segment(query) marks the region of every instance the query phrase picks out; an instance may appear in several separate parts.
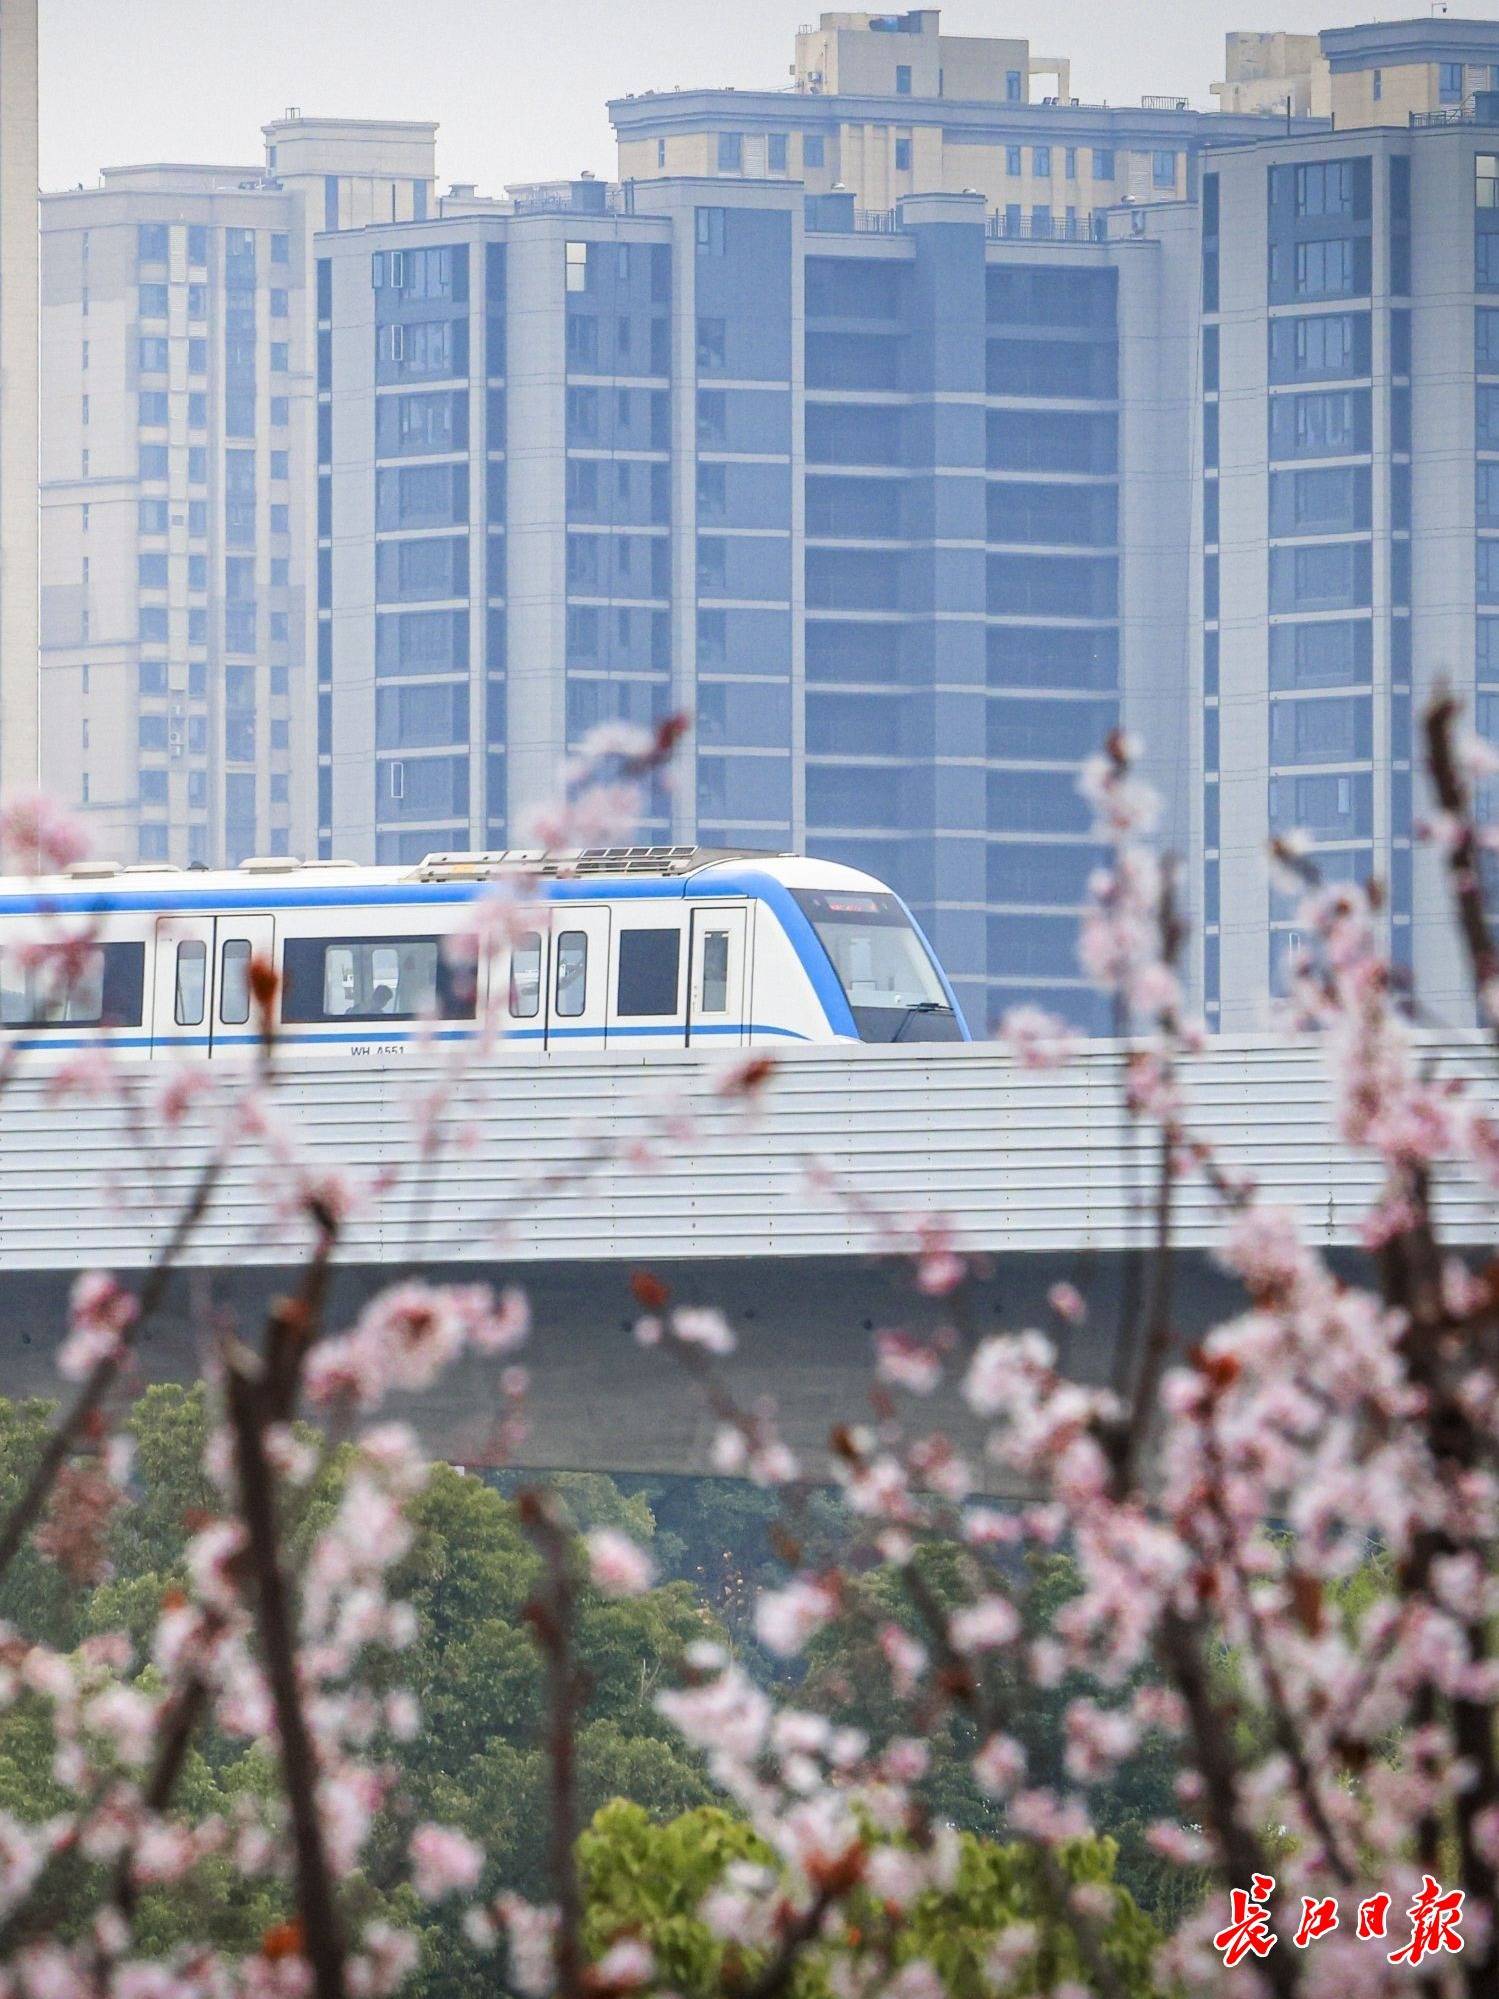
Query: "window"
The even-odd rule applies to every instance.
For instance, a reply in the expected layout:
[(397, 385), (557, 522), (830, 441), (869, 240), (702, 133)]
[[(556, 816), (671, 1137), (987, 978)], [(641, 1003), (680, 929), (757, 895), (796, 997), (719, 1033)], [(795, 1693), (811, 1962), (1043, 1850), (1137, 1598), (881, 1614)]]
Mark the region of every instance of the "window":
[(1269, 683), (1272, 688), (1350, 688), (1369, 678), (1373, 632), (1366, 619), (1297, 625), (1281, 624), (1269, 627)]
[(62, 975), (53, 960), (36, 964), (9, 951), (0, 956), (0, 1025), (51, 1028), (73, 1025), (140, 1026), (142, 1019), (144, 976), (144, 943), (95, 944), (83, 951), (70, 978)]
[(803, 135), (802, 152), (804, 167), (822, 168), (825, 163), (825, 143), (822, 135)]
[(1275, 396), (1270, 401), (1270, 448), (1272, 457), (1338, 456), (1366, 449), (1369, 432), (1369, 398), (1367, 389)]
[(180, 1026), (202, 1025), (205, 1012), (207, 959), (207, 944), (199, 940), (183, 940), (177, 945), (174, 1015), (175, 1023)]
[(896, 94), (909, 96), (912, 92), (912, 69), (910, 65), (902, 64), (897, 64), (895, 70), (895, 80)]
[(1174, 190), (1177, 179), (1177, 154), (1170, 150), (1154, 150), (1152, 157), (1152, 184), (1156, 189)]
[(156, 223), (138, 224), (137, 239), (137, 261), (143, 264), (155, 264), (168, 262), (169, 232), (167, 225)]
[(1443, 62), (1438, 65), (1438, 87), (1439, 103), (1446, 105), (1461, 104), (1463, 97), (1463, 65), (1459, 62)]
[(1352, 161), (1335, 161), (1298, 166), (1295, 170), (1294, 191), (1294, 207), (1297, 217), (1318, 217), (1350, 215), (1354, 212), (1354, 177)]
[(895, 170), (899, 172), (907, 172), (911, 170), (912, 152), (912, 141), (908, 138), (897, 138), (894, 147), (894, 160)]
[(586, 933), (574, 930), (560, 933), (557, 942), (556, 965), (555, 1009), (558, 1018), (579, 1018), (586, 1009), (588, 941)]
[(1032, 149), (1032, 171), (1036, 177), (1049, 177), (1051, 173), (1051, 148), (1047, 146), (1037, 146)]
[(1115, 154), (1112, 148), (1096, 148), (1092, 149), (1092, 170), (1094, 180), (1113, 180), (1115, 176)]
[(722, 207), (698, 207), (695, 212), (697, 250), (700, 255), (722, 256), (724, 252), (725, 212)]
[(273, 372), (283, 373), (289, 371), (289, 342), (271, 342), (270, 347), (270, 365)]
[(619, 934), (619, 948), (616, 1011), (620, 1018), (673, 1016), (678, 1010), (680, 931), (674, 928), (622, 929)]
[(1382, 70), (1376, 68), (1372, 73), (1372, 98), (1375, 103), (1382, 101)]
[(1021, 72), (1016, 70), (1006, 71), (1005, 88), (1005, 97), (1008, 102), (1022, 102), (1023, 93)]
[(1349, 292), (1354, 288), (1354, 241), (1346, 237), (1298, 242), (1294, 247), (1294, 290), (1301, 296), (1334, 295)]
[(168, 475), (168, 447), (163, 444), (142, 444), (139, 449), (139, 475), (142, 480), (165, 480)]
[(207, 263), (208, 229), (203, 225), (189, 225), (187, 232), (187, 260), (190, 266), (201, 267)]
[(141, 499), (138, 503), (138, 525), (141, 533), (152, 534), (166, 533), (168, 526), (168, 506), (166, 501), (161, 499)]
[(1273, 777), (1268, 786), (1271, 828), (1277, 833), (1299, 828), (1315, 838), (1339, 839), (1368, 836), (1372, 822), (1372, 786), (1368, 774)]
[(289, 316), (289, 293), (283, 289), (271, 289), (269, 296), (269, 309), (271, 318), (285, 318)]
[(719, 1014), (728, 1012), (729, 934), (721, 932), (709, 932), (704, 935), (702, 961), (702, 979), (700, 1011), (705, 1014)]
[(1011, 177), (1019, 177), (1023, 172), (1022, 149), (1019, 145), (1007, 145), (1005, 149), (1007, 175)]
[(222, 945), (220, 973), (219, 1020), (226, 1025), (243, 1025), (249, 1021), (251, 1002), (250, 968), (251, 958), (251, 944), (245, 939), (228, 939)]
[[(1499, 155), (1488, 153), (1475, 154), (1475, 205), (1482, 209), (1499, 207)], [(150, 288), (142, 287), (143, 292)]]
[(472, 977), (465, 979), (448, 966), (437, 935), (332, 939), (288, 938), (284, 947), (283, 1017), (288, 1023), (422, 1018), (473, 1019), (475, 999)]
[(664, 138), (657, 141), (657, 169), (664, 169), (666, 162), (666, 143)]
[(509, 987), (509, 1011), (512, 1018), (528, 1019), (536, 1017), (540, 1008), (542, 945), (541, 934), (529, 931), (517, 937), (512, 947)]
[(1369, 370), (1369, 317), (1367, 313), (1334, 313), (1303, 317), (1279, 316), (1269, 322), (1270, 372), (1272, 382), (1365, 375)]
[(285, 264), (289, 262), (290, 254), (290, 241), (289, 234), (284, 232), (273, 232), (270, 237), (270, 253), (272, 264)]
[(166, 589), (168, 580), (168, 559), (166, 553), (139, 553), (138, 558), (138, 586), (147, 589)]
[(720, 172), (739, 172), (742, 167), (742, 133), (719, 133), (717, 143), (717, 167)]
[(721, 369), (725, 366), (726, 352), (726, 322), (722, 317), (699, 316), (697, 320), (697, 365), (699, 369)]
[(138, 288), (139, 316), (144, 319), (165, 319), (168, 315), (168, 286), (163, 283), (143, 283)]
[(165, 427), (168, 422), (168, 396), (166, 391), (139, 391), (138, 402), (138, 418), (141, 426), (154, 428)]
[(771, 133), (768, 138), (768, 168), (771, 173), (786, 173), (788, 165), (788, 135), (783, 133)]
[(285, 480), (289, 478), (289, 451), (282, 449), (270, 451), (270, 475), (273, 480)]

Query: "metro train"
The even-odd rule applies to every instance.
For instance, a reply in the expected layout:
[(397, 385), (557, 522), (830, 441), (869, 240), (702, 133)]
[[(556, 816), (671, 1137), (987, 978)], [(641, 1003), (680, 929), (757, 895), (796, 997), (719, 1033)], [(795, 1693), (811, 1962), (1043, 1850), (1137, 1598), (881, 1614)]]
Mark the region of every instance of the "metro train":
[[(103, 1044), (145, 1058), (245, 1050), (257, 1041), (250, 981), (251, 958), (269, 959), (279, 971), (277, 1043), (290, 1052), (383, 1060), (432, 1041), (470, 1039), (491, 1018), (509, 1043), (534, 1050), (969, 1040), (969, 1032), (946, 975), (903, 901), (878, 880), (849, 868), (804, 857), (696, 847), (616, 847), (555, 856), (521, 853), (435, 854), (411, 869), (261, 858), (224, 872), (82, 862), (64, 877), (0, 881), (0, 1037), (34, 1054)], [(475, 930), (474, 901), (517, 877), (536, 916), (476, 970), (455, 941)], [(84, 938), (65, 988), (37, 942), (62, 934)]]

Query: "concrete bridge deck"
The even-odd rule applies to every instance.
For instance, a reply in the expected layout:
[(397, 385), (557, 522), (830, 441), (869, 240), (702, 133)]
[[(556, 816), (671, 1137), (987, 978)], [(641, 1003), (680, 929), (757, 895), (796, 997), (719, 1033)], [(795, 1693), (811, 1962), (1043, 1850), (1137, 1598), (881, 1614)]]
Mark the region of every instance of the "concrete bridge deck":
[[(815, 1457), (831, 1422), (864, 1413), (871, 1331), (937, 1311), (879, 1251), (919, 1214), (945, 1216), (957, 1247), (983, 1256), (983, 1276), (965, 1304), (965, 1331), (1036, 1322), (1049, 1284), (1065, 1276), (1095, 1299), (1088, 1327), (1070, 1335), (1083, 1370), (1105, 1375), (1150, 1189), (1152, 1135), (1133, 1129), (1118, 1107), (1122, 1050), (1103, 1042), (1062, 1071), (1028, 1071), (992, 1045), (798, 1049), (783, 1056), (752, 1112), (721, 1097), (722, 1055), (499, 1057), (470, 1070), (436, 1124), (443, 1143), (425, 1166), (410, 1105), (441, 1073), (428, 1061), (287, 1063), (275, 1091), (300, 1151), (318, 1170), (393, 1177), (389, 1193), (352, 1217), (339, 1251), (339, 1310), (405, 1268), (521, 1279), (532, 1292), (536, 1321), (531, 1462), (630, 1471), (702, 1469), (712, 1427), (664, 1360), (634, 1349), (629, 1273), (645, 1265), (666, 1275), (682, 1301), (723, 1304), (742, 1327), (732, 1378), (740, 1396), (774, 1395), (797, 1447)], [(140, 1270), (158, 1254), (209, 1150), (236, 1072), (225, 1069), (169, 1145), (139, 1145), (133, 1104), (57, 1102), (43, 1074), (22, 1075), (0, 1101), (0, 1315), (8, 1324), (0, 1392), (45, 1392), (66, 1283), (82, 1267)], [(1222, 1039), (1185, 1066), (1197, 1126), (1217, 1140), (1224, 1163), (1300, 1213), (1317, 1242), (1350, 1256), (1379, 1175), (1331, 1136), (1321, 1052), (1314, 1046)], [(277, 1209), (288, 1181), (251, 1146), (231, 1166), (142, 1357), (149, 1373), (193, 1370), (212, 1305), (249, 1317), (296, 1269), (302, 1235)], [(1195, 1182), (1180, 1190), (1181, 1332), (1197, 1334), (1235, 1299), (1209, 1255), (1221, 1222), (1213, 1195)], [(418, 1412), (434, 1449), (476, 1462), (489, 1456), (496, 1396), (491, 1375), (469, 1366)], [(1456, 1174), (1442, 1177), (1436, 1207), (1448, 1243), (1475, 1248), (1494, 1239), (1495, 1202)], [(1478, 1035), (1432, 1040), (1430, 1058), (1499, 1108), (1499, 1065)], [(852, 1203), (808, 1182), (813, 1163), (827, 1169)], [(161, 1068), (136, 1070), (137, 1089), (160, 1087)], [(685, 1138), (663, 1127), (689, 1119)]]

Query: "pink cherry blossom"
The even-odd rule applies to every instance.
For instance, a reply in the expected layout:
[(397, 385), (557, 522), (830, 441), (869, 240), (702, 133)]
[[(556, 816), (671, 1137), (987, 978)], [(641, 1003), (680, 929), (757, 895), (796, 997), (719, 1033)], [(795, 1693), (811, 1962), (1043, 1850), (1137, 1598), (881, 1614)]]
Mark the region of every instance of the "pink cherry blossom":
[(449, 1894), (467, 1892), (477, 1884), (484, 1862), (483, 1850), (464, 1834), (453, 1828), (428, 1822), (416, 1827), (409, 1842), (413, 1884), (423, 1900), (436, 1902)]
[(596, 1528), (584, 1536), (592, 1582), (606, 1595), (616, 1597), (639, 1595), (651, 1587), (656, 1577), (655, 1565), (650, 1558), (629, 1536), (612, 1529)]

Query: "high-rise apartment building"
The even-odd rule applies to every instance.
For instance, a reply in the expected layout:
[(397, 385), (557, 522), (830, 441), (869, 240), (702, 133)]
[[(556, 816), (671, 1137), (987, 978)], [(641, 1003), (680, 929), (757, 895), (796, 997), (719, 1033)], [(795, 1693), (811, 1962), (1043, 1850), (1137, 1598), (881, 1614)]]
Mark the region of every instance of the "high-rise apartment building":
[(50, 788), (87, 815), (96, 849), (123, 859), (210, 863), (305, 846), (312, 815), (310, 534), (314, 420), (311, 285), (313, 230), (423, 215), (430, 189), (434, 127), (304, 119), (292, 114), (267, 128), (265, 166), (152, 166), (107, 170), (98, 188), (48, 195), (43, 202), (43, 774)]
[(1070, 94), (1071, 64), (1066, 58), (1033, 56), (1026, 41), (944, 36), (936, 8), (890, 15), (829, 13), (797, 35), (791, 91), (676, 90), (635, 95), (611, 101), (621, 181), (676, 177), (799, 182), (813, 193), (848, 190), (869, 226), (911, 193), (978, 193), (1002, 234), (1035, 238), (1087, 236), (1111, 207), (1193, 198), (1200, 150), (1210, 138), (1259, 136), (1265, 128), (1259, 108), (1194, 111), (1184, 96), (1154, 95), (1133, 106), (1084, 101)]
[(0, 0), (0, 311), (0, 797), (35, 790), (38, 774), (37, 466), (38, 462), (38, 195), (37, 0)]
[[(104, 398), (121, 441), (94, 490), (81, 410), (60, 405), (61, 486), (48, 492), (48, 669), (80, 784), (83, 722), (124, 717), (89, 779), (113, 785), (120, 847), (174, 858), (273, 847), (408, 864), (435, 850), (517, 844), (565, 755), (597, 721), (691, 711), (694, 728), (644, 837), (814, 851), (865, 866), (902, 889), (929, 928), (976, 1023), (1034, 999), (1095, 1030), (1109, 1023), (1076, 967), (1074, 927), (1095, 853), (1075, 774), (1116, 721), (1142, 738), (1199, 928), (1192, 983), (1214, 1026), (1267, 1024), (1293, 917), (1266, 877), (1266, 840), (1299, 824), (1329, 876), (1381, 875), (1394, 951), (1440, 1008), (1464, 1005), (1436, 890), (1412, 836), (1421, 807), (1414, 717), (1439, 675), (1471, 696), (1479, 729), (1499, 741), (1499, 55), (1499, 26), (1440, 18), (1301, 36), (1231, 36), (1220, 114), (1164, 99), (1112, 109), (1072, 99), (1068, 66), (1015, 42), (946, 38), (934, 12), (829, 16), (799, 38), (793, 91), (662, 93), (615, 103), (622, 178), (515, 187), (505, 201), (431, 191), (431, 128), (279, 123), (259, 177), (155, 169), (58, 202), (63, 333), (82, 339), (83, 264), (111, 225), (109, 382), (67, 392)], [(231, 357), (255, 378), (254, 436), (231, 432)], [(112, 544), (101, 569), (98, 508), (113, 497)], [(276, 354), (280, 291), (293, 332)]]
[(1200, 216), (1202, 307), (1198, 483), (1201, 700), (1202, 991), (1211, 1021), (1236, 1030), (1260, 1025), (1282, 976), (1294, 905), (1267, 880), (1263, 852), (1271, 834), (1302, 828), (1325, 877), (1386, 882), (1391, 946), (1438, 1017), (1462, 1020), (1470, 1006), (1435, 855), (1412, 840), (1422, 807), (1418, 716), (1439, 681), (1456, 690), (1484, 735), (1499, 742), (1499, 99), (1499, 26), (1439, 18), (1324, 34), (1334, 105), (1352, 107), (1327, 134), (1215, 150), (1206, 160)]
[(810, 848), (895, 880), (920, 911), (976, 1019), (1036, 997), (1102, 1026), (1074, 960), (1075, 915), (1094, 856), (1075, 768), (1121, 717), (1141, 730), (1183, 811), (1189, 572), (1192, 258), (1132, 232), (1034, 247), (995, 233), (981, 195), (911, 196), (881, 232), (858, 229), (852, 195), (677, 178), (637, 185), (629, 197), (595, 182), (520, 190), (505, 214), (462, 200), (427, 222), (320, 238), (320, 781), (321, 851), (393, 860), (520, 839), (526, 809), (548, 797), (563, 755), (599, 720), (692, 711), (695, 732), (644, 834), (716, 845)]

